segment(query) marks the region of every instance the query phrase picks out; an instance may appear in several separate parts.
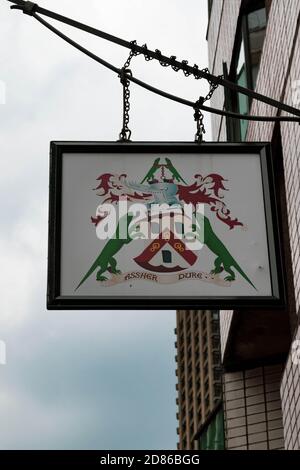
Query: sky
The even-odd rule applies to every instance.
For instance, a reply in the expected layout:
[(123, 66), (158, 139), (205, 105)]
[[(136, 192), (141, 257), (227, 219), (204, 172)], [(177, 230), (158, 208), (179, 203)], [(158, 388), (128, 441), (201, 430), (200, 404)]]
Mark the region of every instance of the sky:
[[(46, 298), (49, 141), (54, 140), (117, 140), (121, 128), (122, 114), (122, 90), (118, 78), (111, 72), (83, 55), (41, 26), (38, 22), (18, 11), (10, 11), (8, 1), (0, 0), (0, 193), (1, 207), (0, 230), (1, 288), (0, 339), (6, 346), (6, 365), (0, 365), (0, 449), (175, 449), (177, 441), (174, 328), (176, 320), (175, 311), (67, 311), (46, 311)], [(153, 0), (149, 3), (142, 0), (111, 0), (107, 2), (96, 0), (41, 0), (40, 5), (128, 40), (136, 39), (138, 43), (199, 65), (202, 69), (207, 66), (207, 0)], [(134, 141), (190, 141), (194, 139), (195, 127), (193, 110), (131, 85), (130, 127)], [(207, 92), (207, 85), (164, 68), (153, 62), (145, 62), (142, 57), (135, 57), (131, 66), (135, 76), (160, 88), (194, 101)], [(122, 67), (129, 51), (57, 23), (60, 29), (116, 66)], [(210, 136), (210, 118), (206, 115), (207, 141)]]

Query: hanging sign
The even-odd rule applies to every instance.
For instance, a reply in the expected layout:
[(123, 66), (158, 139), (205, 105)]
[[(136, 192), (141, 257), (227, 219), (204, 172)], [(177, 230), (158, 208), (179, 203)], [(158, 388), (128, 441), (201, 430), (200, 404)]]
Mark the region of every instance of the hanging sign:
[(272, 307), (283, 303), (282, 278), (270, 149), (267, 144), (254, 144), (134, 143), (104, 143), (52, 142), (51, 147), (48, 290), (48, 309), (192, 309), (209, 308)]

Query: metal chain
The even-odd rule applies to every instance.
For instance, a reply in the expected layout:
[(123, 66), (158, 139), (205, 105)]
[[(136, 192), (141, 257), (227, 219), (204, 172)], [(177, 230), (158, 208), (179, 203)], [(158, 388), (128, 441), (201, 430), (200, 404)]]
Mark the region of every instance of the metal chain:
[(130, 66), (132, 58), (140, 54), (140, 53), (135, 50), (134, 47), (137, 43), (137, 41), (135, 40), (131, 41), (131, 42), (133, 49), (131, 50), (129, 55), (125, 63), (124, 64), (123, 68), (127, 69)]
[[(161, 50), (155, 49), (156, 57), (155, 57), (159, 62), (161, 66), (166, 67), (170, 66), (176, 72), (182, 70), (185, 76), (188, 77), (191, 75), (193, 75), (195, 79), (201, 79), (205, 77), (200, 76), (200, 72), (210, 75), (209, 68), (199, 69), (198, 64), (194, 64), (192, 73), (191, 71), (182, 69), (175, 65), (175, 61), (177, 60), (177, 57), (173, 55), (170, 58), (171, 62), (174, 62), (174, 65), (170, 64), (166, 62), (163, 59), (159, 60), (162, 55)], [(138, 43), (135, 41), (130, 41), (133, 46), (132, 51), (134, 51), (135, 55), (142, 54), (147, 62), (154, 59), (154, 57), (150, 57), (148, 50), (147, 43), (142, 46), (144, 52), (136, 52), (134, 45)], [(208, 78), (204, 78), (210, 83), (211, 89), (207, 97), (208, 100), (211, 97), (216, 88), (218, 88), (219, 84), (211, 82)], [(185, 69), (188, 65), (188, 60), (182, 60), (181, 63)], [(224, 79), (223, 75), (216, 77), (219, 79)]]
[(199, 105), (202, 106), (205, 100), (202, 96), (200, 98), (195, 104), (194, 120), (196, 121), (197, 129), (197, 131), (195, 135), (195, 142), (200, 143), (204, 142), (203, 141), (203, 136), (206, 132), (204, 124), (204, 116), (202, 112), (199, 107)]
[[(121, 70), (120, 78), (123, 85), (123, 127), (119, 137), (122, 142), (130, 141), (131, 131), (128, 127), (129, 121), (130, 101), (130, 92), (129, 88), (130, 82), (127, 77), (127, 74), (132, 75), (132, 73), (129, 67), (133, 58), (138, 55), (142, 54), (147, 62), (154, 59), (148, 55), (148, 49), (146, 44), (143, 45), (143, 52), (139, 52), (135, 49), (136, 41), (131, 41), (132, 47), (129, 56)], [(219, 84), (213, 82), (207, 78), (210, 88), (208, 94), (204, 97), (200, 97), (194, 106), (194, 118), (197, 124), (197, 131), (195, 135), (195, 142), (199, 143), (203, 143), (203, 136), (206, 132), (204, 124), (204, 116), (200, 108), (205, 102), (211, 99)], [(161, 66), (166, 67), (171, 66), (172, 69), (177, 72), (180, 70), (176, 65), (169, 64), (159, 58), (163, 55), (160, 50), (156, 49), (155, 52), (158, 60)], [(195, 64), (193, 67), (193, 72), (186, 70), (182, 70), (186, 78), (192, 74), (196, 80), (201, 79), (199, 72), (200, 72), (199, 67)], [(205, 68), (201, 70), (201, 72), (209, 75), (209, 68)], [(182, 64), (184, 67), (188, 65), (188, 61), (183, 59)], [(176, 56), (169, 56), (172, 62), (176, 62)], [(222, 75), (217, 78), (223, 78)]]
[[(121, 131), (119, 135), (119, 141), (124, 142), (130, 142), (131, 135), (132, 133), (128, 126), (130, 118), (129, 114), (130, 108), (130, 81), (127, 76), (132, 76), (132, 72), (129, 68), (132, 58), (140, 54), (132, 49), (123, 67), (119, 76), (121, 83), (123, 86), (123, 126)], [(136, 44), (136, 41), (131, 41), (132, 45)]]
[[(204, 99), (204, 103), (205, 102), (209, 100), (210, 100), (216, 90), (219, 86), (219, 84), (218, 83), (214, 83), (207, 79), (208, 82), (210, 86), (210, 90), (209, 92)], [(210, 73), (208, 68), (206, 68), (202, 70), (202, 71), (208, 74)], [(225, 78), (224, 77), (223, 75), (220, 75), (216, 78), (221, 79)]]
[(131, 75), (131, 71), (123, 67), (121, 70), (120, 79), (123, 86), (123, 126), (121, 131), (119, 135), (119, 140), (123, 142), (129, 142), (132, 133), (128, 126), (130, 117), (129, 118), (130, 104), (130, 90), (129, 88), (130, 84), (130, 80), (128, 80), (128, 75)]
[[(203, 143), (203, 136), (206, 132), (204, 124), (204, 116), (199, 106), (203, 105), (207, 101), (211, 99), (219, 84), (213, 82), (207, 78), (210, 88), (208, 94), (204, 97), (200, 97), (198, 101), (195, 103), (194, 110), (194, 118), (197, 124), (197, 131), (195, 135), (195, 142), (199, 143)], [(159, 59), (162, 54), (160, 50), (156, 49), (155, 52), (158, 60), (161, 66), (166, 67), (171, 66), (172, 69), (177, 72), (180, 70), (178, 66), (175, 66), (176, 56), (170, 56), (171, 61), (174, 62), (174, 65), (167, 63)], [(191, 74), (197, 80), (202, 78), (199, 73), (200, 72), (199, 68), (196, 63), (193, 67), (193, 73), (187, 70), (183, 70), (185, 77), (189, 77)], [(142, 46), (144, 50), (142, 53), (147, 61), (153, 60), (153, 57), (149, 57), (148, 50), (146, 43)], [(210, 73), (208, 68), (203, 68), (201, 72), (209, 75)], [(189, 64), (187, 60), (184, 60), (180, 63), (185, 67)], [(131, 52), (134, 55), (138, 55), (134, 48), (134, 46)], [(132, 41), (132, 45), (136, 44), (136, 41)], [(129, 64), (132, 57), (130, 54), (129, 59)], [(218, 76), (219, 79), (223, 78), (223, 75)]]
[[(120, 69), (96, 55), (76, 42), (39, 16), (43, 15), (106, 40), (144, 55), (146, 60), (160, 60), (161, 64), (165, 66), (168, 64), (176, 71), (182, 70), (186, 76), (192, 75), (197, 79), (203, 78), (233, 91), (269, 105), (277, 109), (293, 115), (293, 117), (284, 115), (276, 116), (262, 116), (244, 115), (219, 109), (209, 108), (205, 109), (212, 113), (236, 119), (243, 120), (261, 122), (300, 122), (300, 110), (247, 88), (239, 85), (224, 78), (220, 79), (212, 74), (207, 74), (199, 69), (197, 65), (190, 67), (186, 61), (178, 62), (175, 56), (167, 57), (164, 55), (158, 56), (157, 53), (147, 49), (146, 45), (140, 46), (134, 42), (134, 44), (74, 20), (65, 16), (59, 15), (52, 11), (44, 9), (33, 3), (21, 0), (7, 0), (15, 4), (10, 8), (20, 10), (31, 16), (42, 25), (75, 48), (105, 67), (117, 74), (120, 75)], [(180, 103), (191, 107), (195, 107), (194, 103), (154, 87), (132, 76), (128, 76), (131, 81), (151, 92)]]
[[(214, 83), (209, 80), (207, 80), (210, 86), (210, 89), (208, 93), (205, 97), (200, 97), (196, 102), (194, 108), (195, 112), (194, 114), (194, 118), (197, 124), (197, 131), (195, 135), (195, 142), (200, 143), (204, 142), (203, 141), (203, 136), (206, 132), (204, 124), (204, 116), (200, 108), (205, 102), (210, 100), (215, 92), (219, 85), (218, 83)], [(209, 69), (207, 68), (202, 70), (204, 71), (202, 72), (209, 73)], [(223, 76), (219, 76), (218, 78), (223, 78)]]

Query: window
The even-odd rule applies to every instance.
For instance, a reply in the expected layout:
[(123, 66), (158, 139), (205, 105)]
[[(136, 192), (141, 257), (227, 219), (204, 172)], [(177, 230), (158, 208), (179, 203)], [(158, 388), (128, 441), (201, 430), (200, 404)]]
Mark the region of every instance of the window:
[(221, 369), (220, 367), (215, 367), (213, 371), (214, 379), (216, 381), (221, 381), (222, 376)]
[(216, 335), (219, 335), (220, 327), (219, 320), (212, 320), (211, 325), (212, 333)]
[(219, 311), (212, 311), (212, 319), (218, 321), (219, 319)]
[[(246, 2), (247, 7), (243, 12), (240, 23), (240, 29), (232, 66), (231, 79), (240, 86), (252, 89), (256, 88), (257, 80), (267, 26), (267, 13), (265, 0)], [(232, 110), (240, 114), (246, 115), (250, 113), (251, 100), (246, 96), (238, 93), (237, 96), (230, 96), (229, 101)], [(229, 132), (229, 140), (236, 140), (245, 141), (248, 128), (248, 121), (242, 120), (232, 125), (236, 127)]]
[(223, 411), (221, 408), (212, 418), (207, 426), (203, 431), (199, 439), (199, 450), (225, 450), (224, 422), (224, 418)]
[(214, 383), (214, 389), (215, 397), (220, 398), (222, 397), (222, 389), (221, 385), (216, 383), (215, 385)]
[(220, 355), (220, 353), (215, 351), (214, 351), (212, 355), (213, 363), (213, 364), (218, 366), (219, 365), (221, 360)]
[(250, 62), (250, 70), (253, 89), (254, 87), (255, 89), (259, 69), (260, 61), (262, 53), (266, 31), (267, 23), (267, 15), (265, 7), (263, 7), (249, 14), (247, 19), (248, 25), (249, 42)]
[(213, 0), (208, 0), (208, 18), (210, 19), (212, 8), (213, 4)]
[[(241, 86), (246, 87), (248, 86), (247, 80), (246, 65), (245, 52), (245, 48), (244, 41), (242, 40), (238, 57), (238, 61), (236, 69), (236, 83)], [(237, 108), (238, 113), (245, 115), (249, 114), (249, 100), (247, 96), (238, 93), (237, 104)], [(245, 140), (246, 134), (247, 132), (248, 122), (243, 120), (240, 123), (240, 136), (241, 140)]]

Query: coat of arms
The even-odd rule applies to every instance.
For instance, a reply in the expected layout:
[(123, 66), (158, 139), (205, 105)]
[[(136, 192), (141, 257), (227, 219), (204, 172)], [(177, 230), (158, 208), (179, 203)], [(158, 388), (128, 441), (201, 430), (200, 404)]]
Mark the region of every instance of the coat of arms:
[[(164, 284), (173, 283), (183, 280), (196, 280), (210, 282), (228, 287), (240, 276), (255, 289), (254, 285), (235, 258), (226, 247), (214, 229), (214, 222), (210, 220), (209, 215), (227, 226), (229, 231), (245, 225), (236, 218), (233, 218), (224, 200), (224, 196), (226, 180), (220, 175), (215, 173), (205, 175), (195, 174), (193, 183), (189, 184), (177, 170), (169, 158), (157, 158), (148, 172), (138, 183), (124, 174), (104, 173), (97, 177), (98, 185), (95, 190), (100, 202), (95, 216), (91, 217), (91, 221), (95, 226), (98, 237), (104, 225), (108, 223), (110, 212), (114, 211), (123, 203), (128, 204), (128, 211), (118, 218), (113, 234), (111, 233), (104, 246), (79, 284), (76, 290), (91, 276), (95, 276), (96, 280), (108, 287), (117, 283), (138, 280), (157, 282)], [(117, 256), (130, 244), (136, 244), (137, 251), (133, 259), (137, 269), (143, 270), (124, 273)], [(211, 269), (207, 272), (190, 270), (196, 265), (201, 267), (201, 254), (204, 247), (213, 255)], [(144, 209), (138, 215), (133, 211), (136, 204), (143, 205)]]

